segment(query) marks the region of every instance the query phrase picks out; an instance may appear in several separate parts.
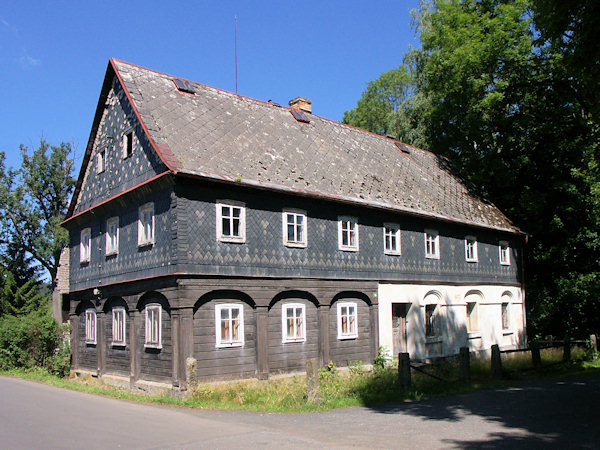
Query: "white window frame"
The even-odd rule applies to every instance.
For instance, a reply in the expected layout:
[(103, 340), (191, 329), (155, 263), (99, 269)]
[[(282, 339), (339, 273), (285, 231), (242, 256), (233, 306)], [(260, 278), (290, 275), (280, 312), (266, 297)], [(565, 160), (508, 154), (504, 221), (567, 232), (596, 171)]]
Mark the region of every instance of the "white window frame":
[(439, 231), (429, 229), (424, 231), (424, 241), (425, 257), (428, 259), (440, 259), (440, 246)]
[[(440, 322), (440, 308), (439, 304), (435, 303), (425, 303), (425, 335), (426, 339), (435, 339), (441, 337)], [(431, 314), (431, 321), (428, 320), (428, 315), (427, 311), (433, 306), (433, 311)], [(428, 333), (428, 330), (431, 330), (431, 333)], [(429, 322), (431, 322), (430, 326)]]
[(510, 315), (511, 303), (505, 300), (507, 296), (503, 296), (501, 304), (501, 318), (502, 332), (506, 332), (511, 330), (511, 313)]
[(145, 341), (144, 348), (151, 348), (162, 349), (162, 334), (161, 330), (162, 326), (162, 305), (153, 304), (145, 306)]
[[(228, 201), (220, 201), (216, 203), (216, 237), (217, 241), (235, 243), (245, 243), (246, 239), (246, 209), (243, 203)], [(223, 219), (229, 220), (229, 232), (233, 231), (233, 220), (239, 220), (238, 235), (228, 234), (224, 234), (223, 225)], [(233, 217), (233, 209), (239, 209), (240, 213), (238, 218)], [(229, 208), (229, 212), (227, 216), (223, 216), (222, 208)]]
[(477, 240), (475, 236), (465, 236), (465, 258), (466, 262), (478, 262), (478, 244)]
[[(154, 244), (155, 228), (155, 224), (154, 203), (150, 202), (139, 207), (138, 214), (138, 247)], [(148, 212), (150, 217), (149, 229), (147, 229), (148, 222), (146, 220)]]
[(90, 308), (85, 310), (85, 344), (96, 344), (97, 340), (97, 317), (95, 309)]
[[(292, 247), (303, 248), (307, 247), (307, 217), (305, 211), (287, 209), (282, 212), (282, 228), (283, 244), (288, 247)], [(288, 225), (293, 226), (293, 239), (289, 239), (290, 237), (288, 233)], [(292, 223), (288, 223), (288, 219), (293, 218)], [(301, 224), (298, 223), (300, 218), (301, 220)], [(297, 237), (299, 233), (301, 237)], [(298, 231), (300, 227), (300, 232)]]
[(508, 241), (500, 241), (498, 246), (499, 250), (499, 260), (501, 265), (507, 265), (507, 266), (511, 265), (510, 254), (510, 247)]
[(104, 172), (106, 169), (106, 156), (107, 152), (106, 148), (101, 148), (96, 155), (96, 170), (98, 174)]
[(479, 302), (475, 301), (466, 301), (466, 313), (467, 333), (479, 333)]
[[(129, 157), (132, 156), (133, 152), (133, 144), (134, 134), (132, 129), (128, 129), (123, 135), (122, 142), (122, 158), (124, 159)], [(130, 142), (131, 149), (131, 153), (127, 153), (127, 149)]]
[[(282, 306), (282, 313), (281, 317), (282, 321), (282, 343), (302, 342), (306, 342), (306, 309), (304, 304), (298, 303), (287, 303)], [(292, 327), (294, 331), (293, 336), (289, 336), (287, 332), (288, 330), (288, 311), (293, 310), (292, 321)], [(300, 319), (300, 325), (298, 328), (298, 319)], [(298, 315), (298, 310), (301, 313)]]
[(105, 255), (107, 256), (114, 255), (118, 253), (119, 241), (119, 217), (115, 216), (107, 219), (106, 224), (106, 230)]
[[(359, 230), (358, 221), (356, 217), (344, 216), (339, 216), (338, 219), (338, 246), (339, 250), (357, 252), (359, 249)], [(354, 244), (351, 243), (352, 239), (352, 232), (356, 238)], [(344, 244), (344, 237), (345, 233), (347, 236), (347, 244)]]
[(80, 237), (80, 263), (89, 263), (91, 256), (91, 228), (88, 227), (81, 230)]
[[(112, 309), (112, 346), (126, 346), (126, 329), (127, 315), (124, 307), (116, 307)], [(119, 316), (121, 316), (119, 320)]]
[[(401, 255), (401, 232), (399, 224), (385, 223), (383, 229), (383, 236), (384, 254), (391, 255)], [(388, 248), (388, 235), (390, 244), (392, 243), (392, 239), (395, 239), (396, 245), (394, 249), (391, 245)]]
[[(356, 302), (337, 302), (337, 338), (340, 340), (350, 339), (354, 339), (358, 338), (358, 306)], [(351, 317), (354, 319), (353, 326), (348, 327), (346, 331), (343, 330), (343, 319), (344, 317), (348, 318)], [(343, 313), (343, 308), (354, 308), (352, 315), (349, 312)]]
[[(232, 304), (219, 304), (215, 305), (215, 328), (216, 348), (242, 347), (244, 344), (244, 311), (243, 304), (234, 303)], [(229, 339), (223, 339), (221, 331), (221, 311), (225, 310), (229, 311), (228, 318), (229, 324), (229, 328), (231, 331), (232, 321), (232, 311), (235, 309), (239, 310), (238, 317), (239, 322), (238, 327), (238, 339), (234, 340), (231, 336)]]

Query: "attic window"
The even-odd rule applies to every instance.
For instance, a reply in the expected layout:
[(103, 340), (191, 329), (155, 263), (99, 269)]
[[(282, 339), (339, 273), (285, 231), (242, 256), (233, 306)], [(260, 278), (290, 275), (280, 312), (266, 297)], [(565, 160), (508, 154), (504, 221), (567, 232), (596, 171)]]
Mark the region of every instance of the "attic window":
[(409, 154), (411, 154), (411, 150), (410, 149), (406, 144), (396, 141), (395, 143), (396, 147), (404, 153)]
[(195, 92), (194, 88), (191, 85), (188, 81), (177, 78), (172, 79), (176, 85), (177, 89), (180, 91), (189, 93), (194, 94)]
[(300, 110), (296, 109), (291, 109), (290, 111), (291, 113), (298, 122), (306, 123), (310, 123), (310, 120), (304, 112)]

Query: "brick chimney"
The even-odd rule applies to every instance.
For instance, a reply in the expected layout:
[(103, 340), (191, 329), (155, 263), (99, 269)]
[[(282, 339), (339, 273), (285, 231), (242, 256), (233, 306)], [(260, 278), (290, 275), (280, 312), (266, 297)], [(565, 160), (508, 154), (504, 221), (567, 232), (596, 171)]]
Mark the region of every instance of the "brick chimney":
[(301, 97), (297, 97), (289, 101), (289, 106), (294, 109), (298, 109), (306, 112), (311, 113), (311, 101), (312, 100)]

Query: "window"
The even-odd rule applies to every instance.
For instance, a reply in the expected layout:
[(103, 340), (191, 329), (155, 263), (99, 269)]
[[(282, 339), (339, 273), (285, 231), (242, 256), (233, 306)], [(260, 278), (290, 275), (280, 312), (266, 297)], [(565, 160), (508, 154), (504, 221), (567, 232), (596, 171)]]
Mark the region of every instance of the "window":
[(478, 262), (478, 250), (477, 241), (475, 237), (471, 236), (467, 236), (465, 239), (465, 258), (467, 262)]
[(139, 208), (138, 229), (138, 246), (152, 245), (154, 242), (154, 207), (153, 203), (147, 203)]
[(97, 173), (100, 173), (105, 171), (106, 159), (106, 149), (103, 149), (98, 152), (96, 157), (97, 159), (97, 165), (96, 170), (97, 168)]
[(217, 347), (229, 347), (242, 346), (244, 342), (243, 321), (243, 305), (237, 304), (218, 304), (215, 308), (216, 342)]
[(499, 256), (500, 264), (503, 265), (510, 265), (510, 248), (507, 241), (500, 241), (499, 246)]
[(133, 131), (129, 131), (123, 135), (122, 150), (123, 159), (131, 156), (133, 151)]
[(440, 259), (439, 248), (439, 235), (437, 231), (431, 230), (425, 230), (425, 257), (431, 259)]
[(194, 88), (192, 87), (191, 83), (186, 80), (183, 80), (178, 78), (174, 78), (173, 80), (178, 90), (184, 92), (194, 94), (195, 92)]
[(148, 305), (145, 309), (145, 347), (154, 348), (161, 348), (161, 313), (162, 309), (160, 305)]
[(107, 256), (117, 254), (118, 252), (118, 246), (119, 224), (119, 217), (112, 217), (107, 220), (106, 231), (106, 252), (105, 250)]
[(501, 305), (502, 330), (506, 330), (510, 329), (510, 316), (509, 309), (510, 303), (504, 302)]
[(337, 305), (338, 337), (338, 339), (350, 339), (358, 337), (357, 318), (357, 304), (353, 302), (342, 302)]
[(126, 345), (126, 315), (124, 307), (117, 307), (112, 309), (112, 346), (122, 346)]
[(340, 250), (347, 251), (358, 251), (359, 247), (358, 225), (356, 218), (348, 217), (340, 217), (338, 220), (338, 245)]
[(302, 111), (301, 110), (292, 108), (290, 111), (294, 118), (299, 122), (306, 123), (310, 123), (310, 120), (306, 114)]
[(80, 240), (80, 263), (86, 263), (90, 261), (91, 247), (91, 228), (86, 228), (81, 231)]
[(305, 305), (301, 304), (285, 304), (282, 308), (282, 342), (286, 343), (289, 342), (302, 342), (306, 340), (305, 321)]
[(425, 309), (425, 325), (426, 337), (434, 337), (438, 336), (439, 332), (438, 327), (438, 308), (437, 304), (426, 304)]
[(283, 241), (284, 245), (292, 247), (307, 247), (307, 236), (306, 232), (307, 228), (307, 221), (306, 216), (303, 212), (287, 211), (283, 211)]
[(467, 302), (467, 330), (469, 333), (479, 331), (478, 320), (478, 302)]
[(401, 234), (399, 226), (395, 224), (384, 224), (384, 253), (391, 255), (401, 255)]
[(85, 312), (85, 340), (86, 344), (96, 344), (96, 311), (93, 309), (87, 309)]
[(216, 206), (216, 226), (217, 240), (225, 242), (244, 243), (245, 241), (245, 207), (242, 205), (238, 205), (221, 203), (217, 203)]

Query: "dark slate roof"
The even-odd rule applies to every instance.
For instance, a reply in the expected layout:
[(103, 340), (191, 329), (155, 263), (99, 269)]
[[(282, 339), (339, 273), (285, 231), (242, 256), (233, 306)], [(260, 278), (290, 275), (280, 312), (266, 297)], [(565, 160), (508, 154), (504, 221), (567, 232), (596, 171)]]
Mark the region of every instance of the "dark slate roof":
[(485, 227), (517, 232), (517, 228), (493, 205), (476, 196), (451, 171), (449, 161), (432, 153), (409, 146), (410, 154), (400, 151), (394, 140), (309, 114), (310, 123), (298, 123), (287, 108), (249, 98), (190, 81), (196, 93), (190, 94), (178, 91), (171, 76), (117, 60), (110, 61), (133, 102), (142, 121), (163, 160), (174, 172), (233, 181), (238, 183), (317, 196)]

